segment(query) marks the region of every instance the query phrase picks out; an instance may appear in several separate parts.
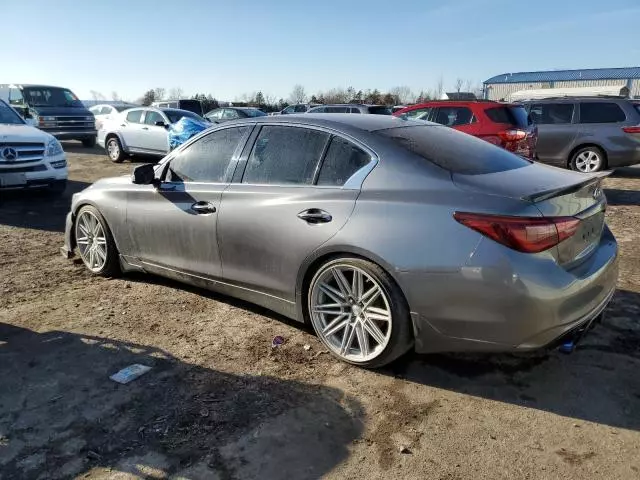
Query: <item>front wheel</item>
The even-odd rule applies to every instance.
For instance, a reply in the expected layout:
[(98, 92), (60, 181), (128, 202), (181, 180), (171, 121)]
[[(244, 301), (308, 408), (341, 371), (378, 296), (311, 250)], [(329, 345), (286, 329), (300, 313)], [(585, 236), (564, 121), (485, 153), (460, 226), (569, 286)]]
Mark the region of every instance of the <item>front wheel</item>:
[(606, 164), (604, 152), (598, 147), (589, 146), (579, 149), (572, 157), (570, 163), (570, 169), (584, 173), (591, 173), (600, 171), (606, 168)]
[(346, 257), (332, 260), (322, 265), (310, 282), (308, 294), (308, 314), (316, 334), (335, 356), (346, 362), (369, 368), (380, 367), (389, 363), (408, 351), (413, 343), (409, 309), (402, 293), (391, 277), (379, 266), (363, 259)]
[(106, 222), (100, 213), (95, 207), (87, 205), (81, 208), (78, 213), (75, 224), (75, 241), (81, 258), (87, 269), (94, 274), (109, 277), (117, 275), (120, 271), (118, 253), (114, 240)]
[(116, 163), (120, 163), (124, 161), (126, 155), (118, 138), (114, 136), (107, 139), (106, 148), (107, 154), (112, 162)]

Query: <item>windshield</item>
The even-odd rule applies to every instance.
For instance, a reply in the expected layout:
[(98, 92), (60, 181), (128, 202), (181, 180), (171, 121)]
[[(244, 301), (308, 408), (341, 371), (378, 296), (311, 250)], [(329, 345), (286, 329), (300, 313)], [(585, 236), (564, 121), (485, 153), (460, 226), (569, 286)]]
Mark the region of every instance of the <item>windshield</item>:
[(392, 140), (402, 147), (451, 172), (470, 175), (494, 173), (519, 168), (530, 165), (530, 162), (516, 155), (489, 143), (451, 128), (429, 125), (415, 126), (399, 127), (375, 131), (375, 133), (382, 135)]
[(198, 115), (192, 112), (184, 110), (180, 110), (176, 109), (175, 110), (169, 109), (164, 109), (163, 112), (169, 119), (170, 123), (174, 123), (178, 122), (181, 118), (186, 117), (192, 118), (202, 122), (206, 122), (206, 120)]
[(25, 87), (23, 90), (25, 101), (29, 106), (35, 107), (39, 106), (54, 107), (69, 107), (84, 108), (84, 106), (74, 93), (67, 89), (54, 87)]
[(26, 123), (22, 119), (13, 109), (3, 102), (0, 101), (0, 124), (9, 124), (20, 125)]
[(112, 105), (112, 107), (116, 109), (119, 112), (121, 112), (127, 109), (136, 107), (136, 105)]
[(246, 109), (242, 111), (247, 114), (248, 117), (257, 117), (266, 116), (266, 113), (265, 113), (258, 109)]

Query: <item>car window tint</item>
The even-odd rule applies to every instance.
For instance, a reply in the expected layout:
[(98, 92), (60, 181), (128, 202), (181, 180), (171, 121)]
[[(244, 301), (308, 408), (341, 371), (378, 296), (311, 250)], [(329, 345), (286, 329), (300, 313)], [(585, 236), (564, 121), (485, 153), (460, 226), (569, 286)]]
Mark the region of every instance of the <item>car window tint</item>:
[(435, 122), (441, 124), (452, 127), (452, 126), (468, 124), (470, 123), (473, 115), (470, 109), (466, 107), (439, 107), (437, 112)]
[(112, 112), (112, 108), (108, 106), (102, 107), (100, 114), (107, 115), (111, 114)]
[(530, 165), (531, 163), (523, 158), (475, 137), (450, 128), (444, 128), (426, 124), (422, 126), (399, 127), (375, 131), (374, 133), (389, 138), (398, 145), (451, 172), (471, 175), (492, 173), (510, 170)]
[(385, 106), (371, 106), (373, 107), (368, 107), (368, 111), (370, 114), (385, 115), (391, 115), (393, 111), (389, 108)]
[(570, 103), (545, 103), (541, 104), (533, 104), (530, 109), (529, 113), (533, 122), (537, 124), (568, 124), (572, 122), (572, 120), (574, 109), (574, 105)]
[(165, 122), (164, 118), (158, 112), (152, 111), (147, 111), (145, 118), (144, 123), (148, 125), (154, 125), (155, 127), (155, 123), (160, 121)]
[(126, 120), (131, 123), (140, 123), (141, 118), (143, 111), (141, 110), (134, 110), (127, 113)]
[(250, 155), (243, 178), (243, 183), (268, 184), (310, 184), (313, 179), (314, 172), (328, 138), (328, 134), (315, 130), (303, 128), (279, 126), (265, 126), (261, 130)]
[(286, 108), (285, 108), (283, 112), (285, 114), (291, 114), (295, 112), (295, 106), (290, 106)]
[(359, 109), (356, 107), (351, 107), (350, 112), (350, 113), (355, 114), (359, 114), (361, 113)]
[(250, 127), (233, 127), (213, 132), (190, 145), (180, 152), (170, 163), (168, 173), (168, 180), (174, 182), (203, 182), (220, 183), (226, 181), (229, 175), (228, 169), (230, 168), (232, 157), (240, 141)]
[(223, 119), (235, 119), (239, 118), (239, 115), (237, 111), (232, 109), (225, 109), (222, 116)]
[(294, 110), (297, 113), (301, 112), (302, 113), (303, 113), (307, 111), (307, 109), (306, 105), (297, 105)]
[(341, 186), (357, 171), (371, 161), (371, 156), (357, 146), (346, 140), (339, 137), (333, 137), (321, 167), (317, 182), (318, 185), (333, 186)]
[(503, 124), (509, 124), (516, 127), (525, 128), (529, 125), (529, 120), (528, 115), (524, 107), (520, 106), (506, 106), (502, 107), (492, 108), (485, 110), (485, 113), (490, 120), (494, 123)]
[(334, 106), (336, 107), (325, 107), (324, 113), (349, 113), (350, 107), (340, 107)]
[(413, 110), (407, 112), (400, 115), (401, 118), (415, 120), (428, 120), (432, 109), (431, 107), (427, 107), (423, 108), (420, 108)]
[(626, 120), (626, 116), (618, 104), (614, 103), (598, 102), (584, 102), (579, 104), (580, 112), (580, 123), (612, 123), (621, 122)]
[(207, 113), (207, 118), (214, 119), (220, 119), (222, 114), (222, 109), (218, 109), (213, 111), (208, 114)]

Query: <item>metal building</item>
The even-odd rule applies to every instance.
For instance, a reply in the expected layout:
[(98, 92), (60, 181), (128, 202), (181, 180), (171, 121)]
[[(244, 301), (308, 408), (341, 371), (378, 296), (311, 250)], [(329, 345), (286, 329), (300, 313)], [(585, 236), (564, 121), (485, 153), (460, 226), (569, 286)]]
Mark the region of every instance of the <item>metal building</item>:
[(512, 93), (520, 90), (552, 88), (590, 87), (597, 86), (613, 86), (628, 87), (631, 98), (640, 98), (640, 67), (632, 67), (628, 68), (614, 68), (528, 72), (508, 73), (495, 76), (483, 82), (483, 94), (485, 99), (498, 100), (506, 99)]

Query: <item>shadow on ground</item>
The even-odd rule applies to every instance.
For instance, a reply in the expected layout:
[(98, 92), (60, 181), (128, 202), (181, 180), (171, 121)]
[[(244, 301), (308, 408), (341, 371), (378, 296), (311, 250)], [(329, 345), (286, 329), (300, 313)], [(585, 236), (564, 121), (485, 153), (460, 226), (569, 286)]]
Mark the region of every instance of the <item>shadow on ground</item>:
[(523, 355), (465, 355), (461, 354), (435, 355), (409, 355), (395, 363), (383, 373), (399, 376), (413, 382), (483, 398), (540, 410), (581, 420), (640, 431), (640, 378), (637, 374), (640, 363), (640, 294), (620, 289), (607, 309), (605, 320), (588, 333), (571, 356), (552, 351)]
[(0, 193), (0, 225), (3, 225), (49, 231), (64, 232), (66, 214), (70, 208), (72, 195), (88, 187), (90, 183), (68, 180), (65, 192), (61, 195), (55, 196), (44, 191), (36, 190), (21, 190), (9, 191)]
[[(264, 478), (319, 478), (348, 457), (348, 445), (362, 433), (362, 409), (359, 403), (332, 389), (269, 377), (239, 376), (185, 363), (155, 348), (66, 332), (40, 333), (0, 323), (0, 378), (4, 379), (0, 393), (0, 469), (4, 479), (66, 478), (87, 474), (93, 478), (110, 478), (119, 471), (145, 478), (162, 478), (173, 475), (194, 479)], [(127, 385), (116, 384), (107, 377), (120, 369), (135, 363), (151, 366), (152, 370)]]
[(636, 166), (632, 167), (627, 167), (619, 168), (615, 169), (611, 176), (613, 178), (640, 178), (640, 166)]
[(629, 190), (615, 189), (605, 188), (604, 190), (607, 200), (608, 204), (614, 206), (635, 206), (640, 205), (640, 191), (636, 190)]

